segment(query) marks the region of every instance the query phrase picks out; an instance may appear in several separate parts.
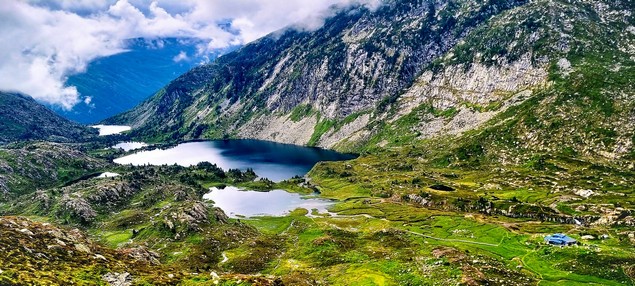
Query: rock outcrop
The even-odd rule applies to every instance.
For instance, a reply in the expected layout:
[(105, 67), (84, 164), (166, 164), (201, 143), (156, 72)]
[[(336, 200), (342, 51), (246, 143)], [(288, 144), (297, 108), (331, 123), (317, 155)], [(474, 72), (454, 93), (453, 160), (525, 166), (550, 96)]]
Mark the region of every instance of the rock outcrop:
[(85, 199), (81, 197), (76, 194), (71, 195), (69, 194), (64, 194), (60, 201), (60, 207), (59, 214), (62, 216), (68, 216), (73, 219), (77, 220), (83, 224), (91, 224), (97, 215), (97, 214), (90, 203)]
[[(210, 208), (205, 203), (197, 201), (189, 201), (191, 202), (186, 202), (182, 205), (178, 207), (168, 209), (163, 218), (163, 223), (165, 227), (179, 236), (186, 233), (200, 231), (202, 224), (209, 224)], [(226, 216), (223, 216), (215, 221), (227, 220)]]
[[(97, 266), (101, 269), (111, 272), (103, 276), (104, 280), (110, 283), (125, 283), (112, 285), (130, 285), (132, 277), (127, 272), (136, 272), (150, 265), (145, 258), (147, 255), (130, 256), (125, 254), (135, 251), (126, 249), (116, 250), (106, 248), (94, 242), (78, 229), (68, 229), (57, 227), (48, 223), (37, 222), (21, 217), (0, 217), (0, 252), (7, 254), (0, 261), (0, 274), (4, 272), (8, 275), (0, 275), (0, 285), (30, 285), (34, 284), (67, 285), (76, 280), (75, 273), (82, 273), (86, 274), (94, 272), (93, 267)], [(90, 279), (89, 275), (84, 279)]]

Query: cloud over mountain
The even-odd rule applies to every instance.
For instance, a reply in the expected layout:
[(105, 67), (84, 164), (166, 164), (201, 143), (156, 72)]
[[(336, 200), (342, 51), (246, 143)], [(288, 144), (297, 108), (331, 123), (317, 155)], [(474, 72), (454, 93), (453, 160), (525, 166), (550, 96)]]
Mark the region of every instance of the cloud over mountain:
[(41, 1), (5, 0), (0, 8), (0, 51), (3, 55), (0, 59), (0, 90), (15, 91), (28, 94), (40, 101), (61, 106), (67, 109), (86, 99), (80, 95), (75, 87), (65, 85), (66, 76), (84, 71), (88, 63), (95, 59), (126, 51), (125, 40), (132, 38), (160, 38), (167, 37), (203, 39), (207, 44), (198, 50), (202, 53), (218, 48), (247, 43), (274, 31), (287, 27), (303, 30), (313, 30), (319, 28), (325, 20), (339, 9), (358, 4), (377, 7), (380, 0), (327, 0), (315, 1), (293, 0), (237, 0), (229, 1), (211, 0), (158, 1), (138, 0), (83, 0), (75, 1), (63, 0)]

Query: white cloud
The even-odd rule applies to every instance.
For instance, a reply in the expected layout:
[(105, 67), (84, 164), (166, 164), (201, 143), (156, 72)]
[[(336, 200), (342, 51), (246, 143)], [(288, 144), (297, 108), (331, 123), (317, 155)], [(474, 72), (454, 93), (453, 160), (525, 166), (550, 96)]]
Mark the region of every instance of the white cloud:
[(122, 44), (118, 38), (109, 36), (114, 33), (108, 18), (94, 19), (81, 17), (76, 14), (62, 11), (51, 11), (41, 8), (28, 5), (22, 2), (9, 1), (0, 6), (0, 51), (3, 55), (0, 59), (0, 89), (22, 92), (28, 94), (41, 101), (58, 104), (65, 108), (69, 108), (80, 101), (75, 87), (65, 87), (64, 80), (67, 75), (83, 71), (90, 60), (120, 52)]
[(178, 55), (173, 58), (174, 63), (175, 62), (179, 62), (183, 61), (188, 60), (187, 52), (181, 51)]
[[(157, 0), (4, 0), (0, 10), (0, 58), (0, 90), (18, 91), (32, 96), (40, 101), (58, 105), (67, 109), (82, 101), (90, 103), (90, 97), (80, 95), (75, 87), (64, 85), (67, 76), (84, 71), (88, 63), (95, 59), (125, 51), (125, 39), (144, 37), (153, 39), (165, 37), (190, 38), (202, 39), (208, 42), (207, 47), (199, 47), (199, 54), (206, 54), (209, 50), (250, 42), (274, 31), (290, 26), (302, 30), (314, 30), (323, 25), (325, 19), (334, 14), (336, 9), (356, 4), (363, 4), (375, 9), (381, 0), (324, 0), (316, 1), (294, 0), (185, 0), (179, 1)], [(186, 60), (188, 54), (182, 53), (174, 57), (175, 61)]]

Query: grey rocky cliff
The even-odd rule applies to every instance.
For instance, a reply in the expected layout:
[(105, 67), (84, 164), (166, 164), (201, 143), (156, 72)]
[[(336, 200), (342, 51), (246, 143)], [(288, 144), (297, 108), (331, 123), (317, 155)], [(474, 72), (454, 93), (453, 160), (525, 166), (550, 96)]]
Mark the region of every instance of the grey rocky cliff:
[[(517, 126), (519, 143), (512, 146), (542, 152), (552, 152), (565, 144), (579, 154), (621, 159), (629, 157), (635, 125), (631, 123), (632, 90), (623, 78), (632, 72), (634, 38), (632, 2), (549, 1), (545, 0), (527, 1), (499, 0), (482, 2), (462, 1), (387, 1), (377, 10), (357, 7), (339, 13), (326, 21), (323, 27), (315, 31), (285, 30), (258, 40), (210, 64), (195, 69), (176, 80), (138, 107), (106, 122), (134, 125), (132, 136), (162, 140), (249, 138), (329, 148), (345, 151), (358, 151), (374, 147), (399, 146), (412, 140), (463, 134), (467, 131), (497, 124), (492, 120), (531, 99), (542, 98), (530, 107), (543, 124), (549, 123), (565, 141), (551, 140), (553, 131), (544, 126), (540, 132), (533, 126)], [(596, 118), (586, 106), (600, 106), (609, 118)], [(593, 126), (593, 132), (581, 130), (576, 117)], [(603, 82), (619, 82), (623, 89), (612, 90)], [(582, 139), (565, 136), (571, 129), (582, 135)], [(559, 113), (546, 106), (577, 104), (560, 109)], [(572, 87), (553, 86), (557, 82), (567, 82)], [(581, 90), (573, 91), (581, 86), (596, 83)], [(607, 134), (617, 138), (600, 139)], [(533, 121), (516, 119), (521, 124)], [(572, 115), (558, 118), (560, 114)]]
[[(154, 136), (161, 133), (175, 139), (213, 138), (232, 137), (264, 139), (287, 143), (322, 146), (332, 148), (355, 133), (371, 119), (365, 116), (347, 123), (345, 118), (373, 111), (382, 100), (397, 94), (409, 86), (432, 62), (445, 54), (472, 30), (492, 16), (527, 2), (510, 0), (465, 6), (451, 1), (387, 1), (376, 10), (359, 7), (341, 12), (327, 21), (323, 27), (314, 32), (282, 31), (254, 42), (235, 52), (222, 57), (212, 64), (198, 68), (181, 77), (134, 110), (106, 121), (112, 123), (126, 123), (134, 126), (133, 136)], [(296, 120), (290, 120), (289, 116), (300, 105), (309, 105), (313, 111)], [(321, 131), (326, 122), (342, 122), (338, 128)]]

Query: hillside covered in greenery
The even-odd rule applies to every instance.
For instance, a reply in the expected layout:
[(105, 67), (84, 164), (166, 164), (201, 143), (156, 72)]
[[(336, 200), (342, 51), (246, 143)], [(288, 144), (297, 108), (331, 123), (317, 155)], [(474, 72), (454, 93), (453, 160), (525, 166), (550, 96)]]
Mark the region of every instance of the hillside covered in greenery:
[[(181, 76), (134, 109), (105, 121), (134, 127), (128, 134), (82, 143), (29, 142), (0, 147), (0, 188), (0, 252), (10, 259), (0, 260), (0, 284), (177, 285), (635, 285), (635, 149), (635, 1), (538, 0), (534, 1), (493, 0), (387, 1), (375, 10), (360, 5), (338, 13), (316, 31), (285, 30), (266, 37)], [(183, 140), (252, 138), (356, 152), (361, 156), (349, 161), (317, 163), (307, 175), (273, 183), (250, 170), (223, 170), (215, 164), (140, 166), (114, 164), (113, 159), (136, 152), (108, 148), (113, 141), (135, 140), (157, 144), (144, 149), (167, 148)], [(327, 213), (301, 207), (283, 216), (232, 217), (203, 195), (213, 188), (221, 189), (230, 186), (263, 192), (278, 190), (332, 200)], [(576, 245), (563, 247), (545, 244), (545, 236), (561, 232), (578, 241)], [(121, 176), (100, 179), (101, 172), (115, 172)]]

